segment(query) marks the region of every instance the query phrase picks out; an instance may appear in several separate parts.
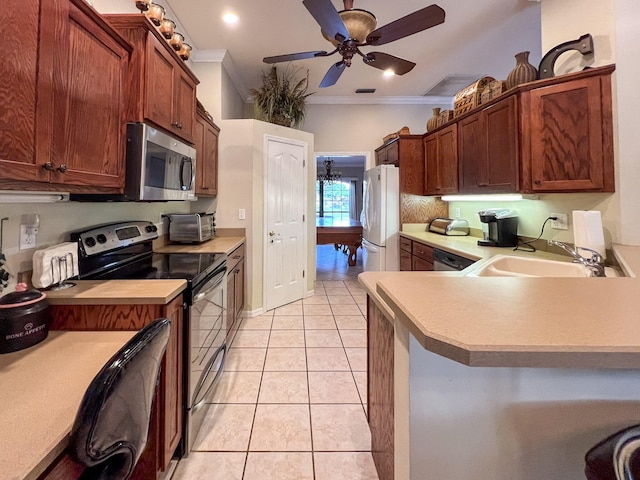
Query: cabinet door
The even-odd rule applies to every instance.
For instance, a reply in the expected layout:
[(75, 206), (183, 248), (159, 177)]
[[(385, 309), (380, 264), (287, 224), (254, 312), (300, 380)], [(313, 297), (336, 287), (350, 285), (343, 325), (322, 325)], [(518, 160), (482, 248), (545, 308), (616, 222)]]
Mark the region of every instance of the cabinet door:
[(176, 134), (191, 144), (194, 140), (194, 129), (196, 109), (196, 85), (189, 77), (185, 75), (181, 69), (175, 68), (175, 74), (174, 85), (175, 89), (174, 94), (174, 119), (172, 120), (173, 130)]
[(389, 164), (398, 165), (399, 160), (400, 156), (400, 140), (395, 140), (386, 148), (387, 152), (386, 159), (384, 163)]
[(174, 60), (160, 43), (151, 33), (147, 33), (146, 53), (147, 57), (147, 66), (145, 80), (146, 85), (144, 107), (144, 117), (170, 132), (176, 131), (172, 123), (174, 119), (174, 101), (173, 97), (175, 76), (174, 75)]
[(424, 195), (424, 186), (425, 168), (423, 139), (419, 136), (412, 136), (412, 138), (401, 137), (398, 143), (399, 151), (398, 156), (398, 160), (400, 183), (400, 192), (415, 195)]
[(412, 258), (411, 253), (408, 252), (404, 250), (400, 250), (400, 271), (411, 271), (412, 269)]
[(244, 305), (244, 283), (245, 279), (244, 266), (244, 259), (237, 264), (235, 271), (235, 309), (234, 313), (235, 313), (236, 322), (238, 322), (240, 318)]
[(195, 125), (195, 141), (197, 153), (196, 162), (197, 169), (196, 182), (196, 194), (199, 196), (217, 196), (218, 158), (218, 146), (219, 130), (206, 119), (200, 112), (197, 113)]
[(125, 129), (126, 73), (129, 52), (97, 25), (75, 5), (69, 2), (65, 23), (59, 32), (60, 37), (55, 51), (56, 73), (54, 77), (54, 115), (53, 144), (50, 151), (52, 165), (51, 182), (92, 187), (112, 187), (122, 191), (124, 184)]
[(519, 157), (518, 127), (516, 97), (512, 96), (502, 101), (497, 103), (482, 111), (486, 135), (486, 152), (485, 161), (487, 189), (494, 193), (504, 193), (517, 192), (519, 188), (519, 175), (518, 171)]
[(414, 255), (412, 257), (412, 266), (411, 270), (416, 271), (432, 271), (434, 270), (433, 263), (427, 261)]
[(231, 269), (228, 273), (227, 282), (227, 308), (226, 317), (227, 339), (228, 348), (230, 347), (235, 335), (237, 329), (235, 313), (236, 309), (235, 303), (236, 299), (236, 295), (235, 288), (236, 284), (235, 279), (235, 275)]
[(485, 131), (485, 117), (479, 112), (459, 121), (458, 125), (459, 155), (459, 193), (482, 193), (488, 184), (487, 173), (487, 157)]
[(457, 124), (453, 124), (448, 127), (438, 132), (438, 160), (439, 194), (449, 194), (458, 192), (458, 161), (457, 138)]
[(367, 296), (368, 328), (368, 385), (367, 396), (369, 425), (371, 432), (371, 447), (373, 459), (380, 480), (392, 480), (394, 476), (394, 344), (394, 330), (393, 325), (371, 299)]
[(179, 296), (164, 307), (163, 316), (171, 320), (171, 330), (162, 367), (161, 385), (165, 387), (161, 390), (162, 406), (160, 411), (163, 418), (160, 437), (162, 441), (160, 455), (160, 466), (163, 471), (167, 468), (182, 436), (182, 422), (184, 410), (183, 395), (183, 317), (182, 296)]
[(379, 147), (375, 152), (376, 162), (376, 166), (383, 164), (387, 162), (387, 153), (388, 151), (386, 147)]
[(431, 195), (440, 195), (454, 193), (458, 192), (458, 163), (457, 140), (457, 125), (453, 124), (448, 127), (432, 134), (428, 135), (424, 138), (425, 160), (426, 164), (425, 173), (425, 185), (426, 194)]
[(610, 103), (610, 91), (607, 85), (601, 84), (601, 77), (592, 77), (532, 90), (529, 95), (531, 181), (533, 191), (614, 191), (612, 152), (609, 132), (611, 121), (609, 113), (603, 114), (603, 104)]
[(515, 97), (511, 96), (503, 101), (499, 102), (484, 110), (458, 121), (459, 186), (459, 193), (501, 193), (514, 192), (518, 190), (518, 148), (516, 102)]
[(424, 141), (425, 163), (425, 193), (428, 195), (433, 195), (438, 193), (439, 184), (438, 175), (438, 133), (426, 135)]
[[(35, 153), (36, 105), (39, 86), (50, 85), (51, 68), (38, 70), (38, 50), (39, 38), (45, 51), (52, 51), (52, 38), (39, 37), (38, 27), (40, 20), (40, 2), (36, 0), (6, 0), (3, 4), (0, 16), (2, 23), (3, 37), (11, 39), (12, 46), (4, 49), (0, 69), (0, 75), (4, 80), (0, 85), (0, 102), (2, 109), (0, 116), (0, 179), (47, 181), (49, 175), (37, 161)], [(42, 15), (53, 17), (54, 9), (52, 2), (45, 2), (42, 8)], [(46, 96), (39, 98), (40, 102), (46, 101)]]

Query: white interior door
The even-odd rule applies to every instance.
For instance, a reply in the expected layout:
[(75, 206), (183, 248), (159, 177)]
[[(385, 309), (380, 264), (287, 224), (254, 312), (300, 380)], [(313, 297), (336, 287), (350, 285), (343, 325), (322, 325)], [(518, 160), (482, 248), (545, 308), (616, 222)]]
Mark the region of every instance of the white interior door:
[(268, 310), (303, 298), (305, 290), (305, 281), (303, 275), (306, 264), (306, 241), (304, 216), (306, 212), (306, 186), (307, 180), (305, 160), (306, 145), (292, 142), (286, 139), (266, 137), (265, 174), (265, 264), (264, 274), (265, 309)]

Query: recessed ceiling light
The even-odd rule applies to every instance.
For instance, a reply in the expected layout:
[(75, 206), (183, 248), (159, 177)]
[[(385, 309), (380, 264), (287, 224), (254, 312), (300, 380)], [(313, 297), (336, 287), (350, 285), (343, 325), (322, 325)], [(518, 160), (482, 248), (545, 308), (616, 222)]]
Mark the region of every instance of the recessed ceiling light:
[(238, 22), (239, 18), (237, 14), (230, 12), (224, 14), (222, 18), (224, 22), (230, 24), (234, 24)]
[(395, 73), (392, 69), (388, 69), (384, 71), (383, 75), (386, 77), (391, 77), (395, 75)]

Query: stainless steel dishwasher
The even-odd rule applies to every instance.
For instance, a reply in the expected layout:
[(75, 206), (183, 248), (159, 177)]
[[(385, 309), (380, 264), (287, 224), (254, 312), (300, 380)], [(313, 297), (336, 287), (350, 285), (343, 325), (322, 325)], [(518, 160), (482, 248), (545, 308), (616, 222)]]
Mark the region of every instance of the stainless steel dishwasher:
[(434, 271), (460, 271), (476, 262), (475, 261), (458, 255), (435, 248), (433, 250), (433, 261)]

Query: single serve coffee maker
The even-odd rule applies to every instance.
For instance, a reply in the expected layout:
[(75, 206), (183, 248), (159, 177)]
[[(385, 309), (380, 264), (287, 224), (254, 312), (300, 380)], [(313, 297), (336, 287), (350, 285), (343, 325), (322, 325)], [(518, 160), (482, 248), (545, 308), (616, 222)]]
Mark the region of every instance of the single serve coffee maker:
[(515, 211), (508, 209), (493, 208), (477, 212), (482, 223), (483, 239), (476, 242), (481, 246), (504, 247), (515, 247), (518, 243), (517, 235), (518, 217)]

